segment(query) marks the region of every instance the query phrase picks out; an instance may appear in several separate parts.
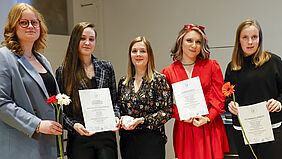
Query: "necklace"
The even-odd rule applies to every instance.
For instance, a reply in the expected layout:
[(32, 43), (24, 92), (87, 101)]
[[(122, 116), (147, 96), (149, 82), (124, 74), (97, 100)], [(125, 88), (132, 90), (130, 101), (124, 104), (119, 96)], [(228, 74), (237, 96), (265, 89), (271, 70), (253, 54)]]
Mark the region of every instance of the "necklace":
[[(194, 67), (194, 65), (193, 65), (195, 62), (193, 64), (187, 65), (190, 67), (184, 67), (184, 68), (189, 79), (192, 78), (192, 74)], [(184, 65), (183, 64), (183, 66), (184, 66)]]
[(23, 56), (28, 60), (32, 60), (34, 57), (32, 53), (31, 56), (25, 55)]
[(194, 63), (188, 64), (180, 63), (184, 66), (189, 66), (194, 65), (196, 61), (192, 62)]
[(91, 79), (91, 78), (95, 76), (94, 73), (94, 66), (92, 62), (89, 66), (84, 66), (85, 74), (86, 72), (87, 77)]

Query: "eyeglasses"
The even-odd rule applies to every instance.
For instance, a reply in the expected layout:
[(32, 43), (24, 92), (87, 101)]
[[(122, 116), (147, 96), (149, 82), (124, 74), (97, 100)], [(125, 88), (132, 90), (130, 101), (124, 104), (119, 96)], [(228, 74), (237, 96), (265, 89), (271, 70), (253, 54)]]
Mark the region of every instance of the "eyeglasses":
[(40, 25), (40, 20), (35, 19), (35, 20), (20, 19), (19, 21), (18, 19), (19, 25), (23, 28), (27, 28), (29, 25), (30, 24), (34, 27), (38, 28)]

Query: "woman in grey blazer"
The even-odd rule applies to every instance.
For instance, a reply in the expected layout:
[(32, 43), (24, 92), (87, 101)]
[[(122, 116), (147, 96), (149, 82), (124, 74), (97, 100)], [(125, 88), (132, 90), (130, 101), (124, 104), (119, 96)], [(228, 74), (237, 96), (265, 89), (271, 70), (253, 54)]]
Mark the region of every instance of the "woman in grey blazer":
[(51, 66), (47, 59), (36, 51), (44, 51), (46, 46), (45, 41), (47, 37), (47, 28), (40, 13), (30, 5), (23, 3), (19, 3), (10, 10), (4, 32), (5, 39), (2, 43), (3, 46), (0, 50), (0, 138), (0, 150), (1, 158), (18, 159), (55, 159), (57, 156), (56, 135), (62, 134), (62, 127), (59, 123), (55, 122), (55, 109), (53, 105), (45, 103), (49, 96), (59, 93), (58, 88), (52, 72)]

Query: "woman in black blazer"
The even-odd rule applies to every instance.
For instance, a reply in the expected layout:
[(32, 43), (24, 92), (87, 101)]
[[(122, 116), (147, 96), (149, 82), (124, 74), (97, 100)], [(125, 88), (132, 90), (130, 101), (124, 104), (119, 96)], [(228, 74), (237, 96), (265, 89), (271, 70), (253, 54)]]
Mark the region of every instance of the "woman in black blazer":
[(97, 34), (94, 25), (83, 21), (75, 26), (72, 32), (63, 65), (57, 69), (56, 76), (61, 92), (66, 94), (71, 97), (73, 103), (69, 106), (64, 108), (65, 115), (64, 120), (64, 125), (69, 132), (68, 138), (67, 151), (69, 159), (117, 159), (117, 148), (115, 132), (109, 131), (91, 134), (86, 130), (79, 98), (78, 90), (85, 89), (90, 89), (109, 88), (114, 108), (116, 118), (117, 128), (119, 127), (119, 109), (116, 103), (116, 86), (114, 70), (110, 62), (98, 59), (91, 54), (94, 52)]

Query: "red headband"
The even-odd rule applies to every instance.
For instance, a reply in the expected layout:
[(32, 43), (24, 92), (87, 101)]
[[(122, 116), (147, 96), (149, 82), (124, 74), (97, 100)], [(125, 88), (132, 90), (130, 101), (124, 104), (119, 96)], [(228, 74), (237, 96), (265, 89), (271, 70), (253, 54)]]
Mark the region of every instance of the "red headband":
[(184, 29), (185, 28), (189, 30), (191, 30), (195, 27), (201, 30), (204, 30), (206, 28), (203, 26), (195, 26), (188, 24), (190, 25), (184, 25)]

